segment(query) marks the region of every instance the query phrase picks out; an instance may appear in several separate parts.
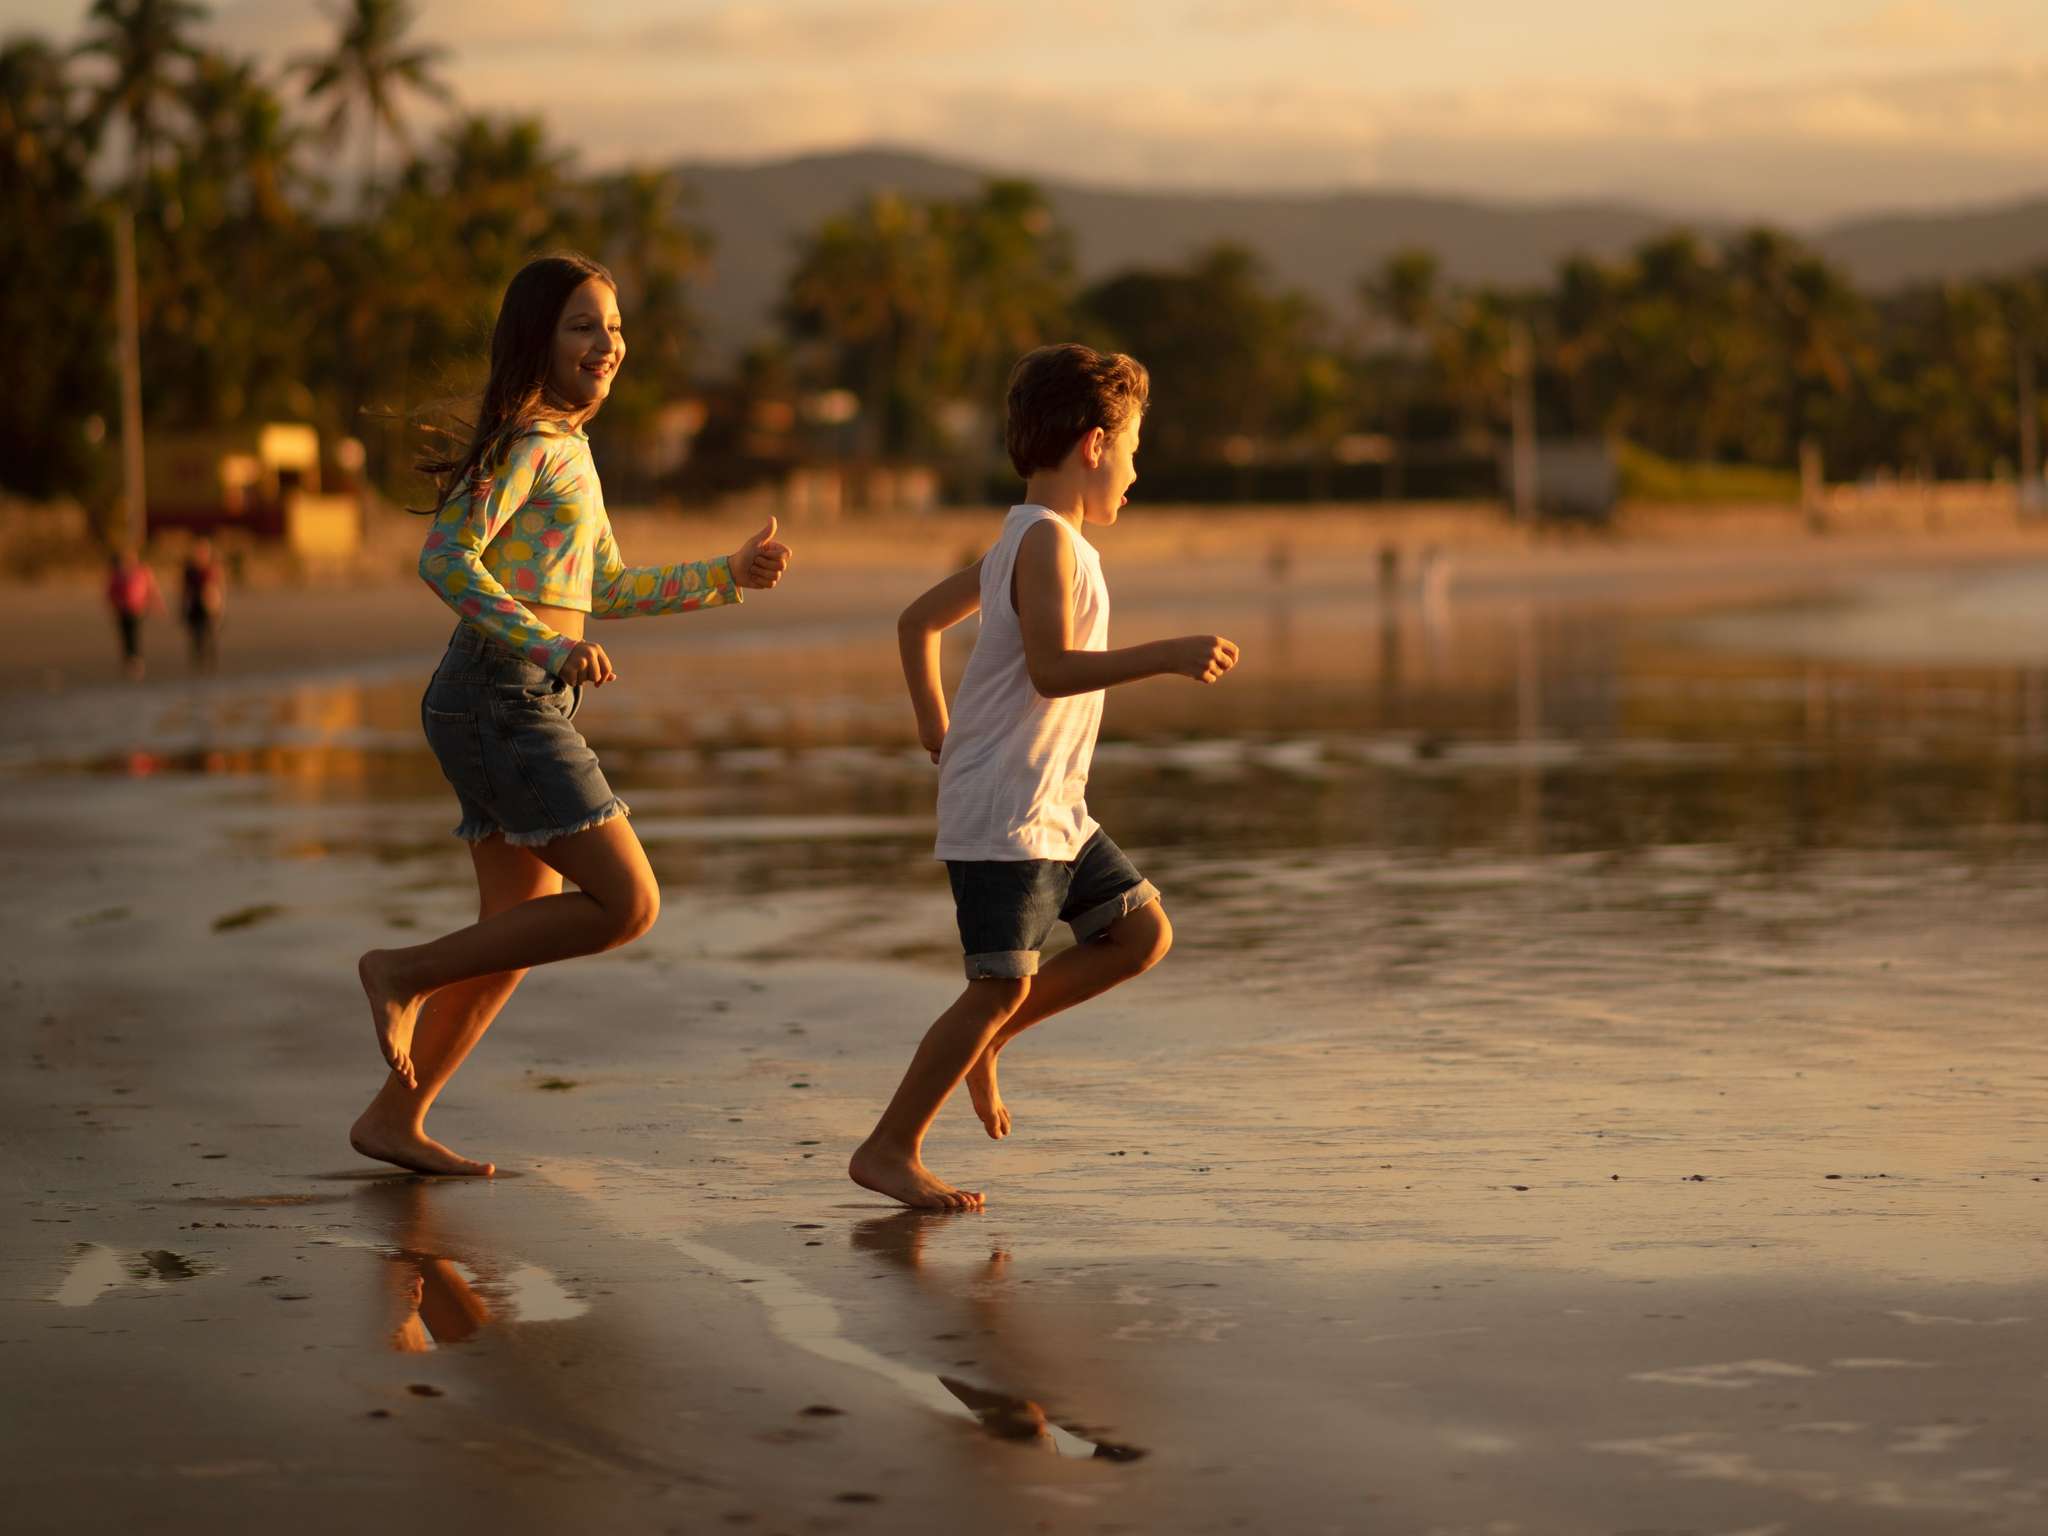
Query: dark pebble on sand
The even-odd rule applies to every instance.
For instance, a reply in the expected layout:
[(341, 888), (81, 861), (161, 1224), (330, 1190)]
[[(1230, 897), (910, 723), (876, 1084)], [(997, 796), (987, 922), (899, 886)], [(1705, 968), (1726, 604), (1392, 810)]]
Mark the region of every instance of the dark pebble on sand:
[(830, 1405), (820, 1404), (813, 1404), (805, 1407), (800, 1411), (803, 1416), (818, 1417), (844, 1416), (845, 1411)]
[(367, 1416), (373, 1419), (387, 1419), (392, 1417), (391, 1411), (383, 1408), (369, 1410)]
[(438, 1397), (446, 1395), (442, 1388), (429, 1384), (421, 1383), (413, 1383), (408, 1385), (407, 1389), (412, 1395), (424, 1397)]
[(1831, 1180), (1839, 1180), (1844, 1176), (1836, 1172), (1828, 1175), (1824, 1178)]
[(1695, 1174), (1686, 1177), (1684, 1181), (1697, 1182), (1706, 1182), (1706, 1176), (1699, 1174)]
[(1521, 1185), (1510, 1185), (1511, 1189), (1518, 1192), (1527, 1192), (1531, 1186)]
[(881, 1497), (876, 1494), (859, 1491), (850, 1491), (835, 1495), (835, 1502), (851, 1504), (873, 1504), (881, 1502)]
[(823, 1230), (823, 1224), (815, 1223), (799, 1223), (792, 1226), (796, 1230)]

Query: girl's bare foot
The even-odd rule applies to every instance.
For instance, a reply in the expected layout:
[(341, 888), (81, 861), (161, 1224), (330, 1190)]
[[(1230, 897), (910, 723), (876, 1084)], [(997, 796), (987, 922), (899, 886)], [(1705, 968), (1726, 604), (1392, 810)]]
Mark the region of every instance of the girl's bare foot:
[(350, 1145), (360, 1154), (423, 1174), (491, 1177), (495, 1171), (493, 1163), (464, 1158), (418, 1129), (385, 1121), (367, 1110), (350, 1130)]
[(380, 1051), (389, 1066), (413, 1088), (417, 1087), (416, 1073), (410, 1059), (409, 1050), (420, 1001), (419, 997), (406, 995), (393, 979), (389, 951), (371, 950), (358, 959), (359, 977), (369, 1003)]
[(983, 1210), (985, 1203), (982, 1192), (959, 1190), (933, 1175), (915, 1155), (907, 1158), (869, 1143), (864, 1143), (849, 1160), (849, 1176), (860, 1186), (887, 1196), (913, 1208), (946, 1211)]
[(1009, 1134), (1012, 1120), (998, 1089), (996, 1051), (985, 1047), (964, 1078), (974, 1110), (991, 1139), (1001, 1139)]

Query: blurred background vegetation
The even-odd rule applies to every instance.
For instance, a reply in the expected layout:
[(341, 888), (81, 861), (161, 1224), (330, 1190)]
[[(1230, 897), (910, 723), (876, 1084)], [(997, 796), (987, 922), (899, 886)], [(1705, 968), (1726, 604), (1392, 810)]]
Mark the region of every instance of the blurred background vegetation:
[[(1454, 284), (1428, 250), (1406, 250), (1358, 271), (1352, 303), (1339, 311), (1276, 284), (1250, 251), (1224, 244), (1178, 262), (1078, 280), (1072, 239), (1032, 183), (995, 179), (969, 198), (862, 197), (800, 238), (771, 339), (730, 357), (701, 346), (692, 293), (717, 253), (693, 218), (691, 186), (670, 170), (583, 175), (534, 118), (468, 111), (456, 103), (440, 51), (412, 44), (403, 0), (353, 0), (336, 10), (332, 47), (272, 72), (194, 41), (207, 8), (193, 0), (97, 0), (75, 48), (23, 35), (0, 44), (0, 323), (15, 342), (16, 405), (0, 417), (0, 489), (28, 499), (75, 498), (105, 520), (120, 495), (113, 209), (134, 215), (144, 414), (151, 433), (211, 433), (281, 419), (364, 440), (368, 481), (394, 500), (419, 499), (403, 416), (477, 387), (501, 288), (528, 256), (564, 245), (590, 251), (618, 273), (632, 356), (594, 434), (613, 499), (691, 499), (749, 488), (825, 462), (920, 467), (949, 499), (1006, 495), (999, 401), (1008, 363), (1033, 344), (1072, 337), (1133, 352), (1153, 368), (1158, 406), (1143, 455), (1148, 496), (1176, 500), (1405, 498), (1493, 492), (1521, 355), (1540, 433), (1614, 442), (1625, 493), (1686, 499), (1791, 497), (1803, 443), (1817, 449), (1829, 477), (1995, 478), (2016, 473), (2025, 373), (2048, 354), (2048, 269), (1870, 293), (1790, 235), (1763, 227), (1709, 238), (1677, 227), (1618, 258), (1570, 257), (1529, 287)], [(430, 136), (407, 131), (428, 103), (448, 109)]]

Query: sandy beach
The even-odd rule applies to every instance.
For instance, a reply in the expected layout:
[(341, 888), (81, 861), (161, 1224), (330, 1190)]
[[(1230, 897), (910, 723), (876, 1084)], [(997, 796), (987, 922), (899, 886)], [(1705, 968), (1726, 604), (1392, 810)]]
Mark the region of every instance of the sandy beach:
[(884, 560), (803, 551), (786, 590), (724, 612), (607, 629), (622, 678), (580, 720), (627, 799), (665, 887), (661, 923), (631, 949), (533, 974), (434, 1116), (436, 1134), (504, 1170), (494, 1181), (417, 1180), (353, 1158), (343, 1135), (379, 1075), (351, 964), (360, 950), (464, 922), (474, 891), (415, 708), (447, 622), (415, 583), (236, 593), (221, 676), (188, 681), (162, 625), (156, 680), (124, 687), (90, 589), (21, 590), (16, 725), (0, 748), (7, 861), (0, 1311), (10, 1529), (204, 1531), (277, 1521), (328, 1529), (1470, 1533), (2033, 1533), (2048, 1519), (2042, 1331), (2048, 876), (2048, 543), (2032, 538), (1460, 547), (1446, 597), (1378, 588), (1372, 543), (1248, 550), (1104, 544), (1119, 643), (1202, 626), (1241, 640), (1246, 663), (1219, 689), (1153, 682), (1111, 696), (1090, 804), (1163, 889), (1180, 938), (1158, 972), (1034, 1033), (1003, 1060), (1018, 1132), (999, 1145), (951, 1103), (927, 1153), (939, 1172), (990, 1191), (983, 1215), (907, 1214), (847, 1183), (842, 1167), (958, 973), (944, 874), (928, 858), (932, 782), (901, 701), (888, 616), (959, 554), (952, 531)]

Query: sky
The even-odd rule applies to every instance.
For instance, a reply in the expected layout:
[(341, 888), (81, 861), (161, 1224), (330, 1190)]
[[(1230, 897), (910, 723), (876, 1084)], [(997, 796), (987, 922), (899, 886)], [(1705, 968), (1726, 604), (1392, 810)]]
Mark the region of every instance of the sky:
[[(1547, 0), (764, 0), (420, 0), (416, 35), (450, 49), (442, 71), (456, 101), (418, 109), (423, 130), (448, 109), (539, 115), (588, 169), (677, 160), (750, 160), (882, 142), (1047, 178), (1126, 187), (1282, 191), (1399, 189), (1518, 200), (1626, 200), (1673, 212), (1760, 217), (1801, 227), (1856, 212), (1936, 209), (2048, 194), (2048, 4), (2041, 0)], [(210, 39), (277, 65), (329, 42), (340, 0), (213, 0)], [(0, 30), (75, 40), (88, 0), (0, 0)]]

